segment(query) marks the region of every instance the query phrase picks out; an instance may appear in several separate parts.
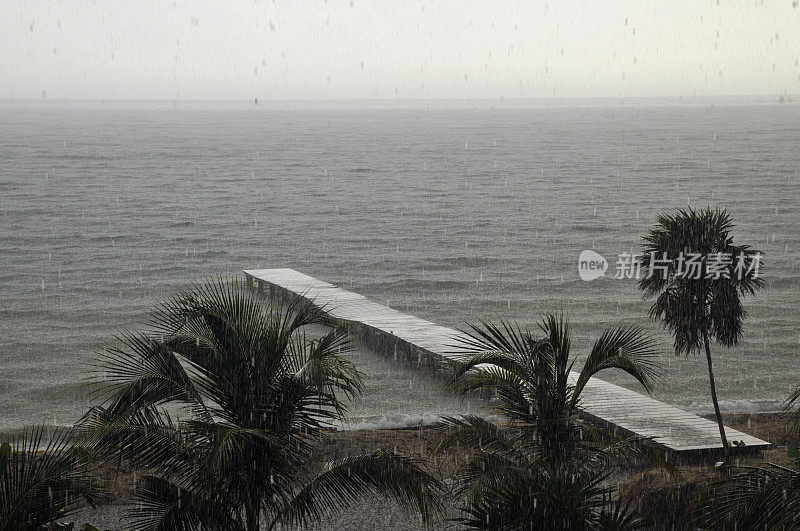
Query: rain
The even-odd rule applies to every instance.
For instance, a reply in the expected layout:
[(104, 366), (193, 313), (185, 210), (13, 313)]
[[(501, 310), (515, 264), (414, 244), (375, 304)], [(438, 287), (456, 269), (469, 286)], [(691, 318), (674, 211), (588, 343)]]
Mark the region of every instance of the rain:
[[(800, 158), (800, 12), (797, 1), (690, 4), (414, 1), (407, 3), (258, 1), (229, 4), (147, 1), (139, 3), (5, 3), (0, 20), (0, 206), (3, 267), (0, 319), (6, 340), (0, 398), (0, 529), (185, 529), (596, 528), (792, 528), (800, 525), (800, 387), (798, 326)], [(772, 505), (758, 512), (742, 500), (760, 496)], [(690, 277), (687, 255), (701, 257)]]

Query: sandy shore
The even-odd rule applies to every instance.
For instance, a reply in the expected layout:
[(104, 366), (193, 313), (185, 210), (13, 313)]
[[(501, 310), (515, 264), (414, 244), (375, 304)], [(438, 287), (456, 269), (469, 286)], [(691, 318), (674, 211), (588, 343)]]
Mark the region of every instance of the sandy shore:
[[(666, 474), (642, 464), (621, 463), (616, 475), (622, 484), (622, 490), (638, 502), (640, 511), (658, 523), (657, 529), (682, 528), (688, 527), (690, 506), (704, 488), (721, 477), (719, 469), (714, 467), (713, 458), (681, 466), (683, 480), (677, 484)], [(365, 453), (380, 448), (393, 450), (427, 460), (430, 473), (446, 481), (453, 476), (458, 455), (431, 456), (428, 450), (436, 435), (432, 426), (395, 429), (347, 431), (333, 433), (327, 436), (321, 452), (321, 460), (330, 460)], [(800, 445), (797, 436), (790, 435), (786, 428), (787, 415), (778, 413), (732, 414), (725, 416), (726, 425), (769, 441), (775, 445), (773, 449), (736, 459), (739, 464), (751, 465), (763, 462), (789, 463), (786, 448)], [(422, 527), (419, 517), (393, 504), (382, 501), (367, 500), (345, 513), (333, 515), (310, 529), (408, 529)], [(88, 522), (101, 529), (124, 529), (128, 520), (126, 515), (134, 485), (134, 476), (123, 470), (101, 470), (100, 475), (112, 490), (113, 502), (94, 509), (87, 507), (68, 519), (80, 523)], [(446, 516), (454, 517), (456, 501), (452, 500)], [(443, 520), (434, 524), (432, 529), (444, 529), (449, 523)]]

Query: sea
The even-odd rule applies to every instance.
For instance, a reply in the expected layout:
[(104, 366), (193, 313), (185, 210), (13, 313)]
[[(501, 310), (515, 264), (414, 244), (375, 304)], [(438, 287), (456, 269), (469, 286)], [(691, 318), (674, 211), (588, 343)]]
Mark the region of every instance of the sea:
[[(735, 219), (734, 240), (763, 251), (764, 290), (743, 300), (747, 313), (743, 341), (732, 349), (713, 344), (717, 389), (724, 412), (775, 411), (800, 381), (800, 106), (765, 97), (599, 100), (322, 102), (58, 101), (0, 100), (0, 431), (13, 432), (35, 424), (70, 425), (96, 400), (87, 390), (96, 353), (122, 331), (140, 329), (151, 306), (199, 281), (240, 276), (243, 269), (290, 267), (401, 310), (453, 328), (504, 318), (534, 329), (543, 312), (565, 312), (572, 324), (573, 352), (580, 362), (603, 329), (618, 324), (639, 324), (657, 337), (665, 376), (653, 396), (699, 414), (711, 412), (705, 357), (673, 355), (670, 333), (648, 318), (649, 300), (643, 299), (633, 278), (615, 278), (620, 254), (635, 253), (659, 213), (706, 206), (726, 208)], [(346, 428), (379, 428), (432, 422), (443, 416), (485, 411), (485, 406), (442, 394), (442, 378), (385, 354), (360, 347), (350, 354), (365, 377), (364, 395), (352, 407)], [(609, 261), (603, 277), (587, 282), (578, 276), (578, 255), (592, 249)], [(610, 373), (601, 377), (639, 391), (631, 378)]]

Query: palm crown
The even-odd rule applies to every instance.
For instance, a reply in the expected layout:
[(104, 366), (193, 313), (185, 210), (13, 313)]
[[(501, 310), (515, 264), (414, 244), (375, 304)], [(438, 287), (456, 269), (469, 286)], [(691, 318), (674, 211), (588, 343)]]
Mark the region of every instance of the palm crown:
[[(675, 353), (689, 353), (704, 348), (704, 334), (726, 346), (735, 346), (742, 336), (742, 322), (746, 314), (739, 299), (741, 295), (752, 294), (763, 287), (763, 280), (759, 275), (760, 253), (746, 245), (735, 245), (730, 232), (734, 225), (728, 211), (708, 209), (697, 211), (690, 209), (679, 211), (677, 215), (662, 214), (658, 217), (656, 225), (643, 240), (641, 264), (644, 275), (639, 281), (639, 289), (657, 297), (649, 312), (652, 318), (663, 318), (665, 326), (675, 335)], [(698, 269), (690, 271), (684, 259), (691, 254), (702, 256)], [(731, 258), (730, 262), (713, 261), (719, 256)]]
[(307, 339), (304, 330), (307, 325), (326, 322), (323, 312), (309, 304), (293, 303), (286, 310), (271, 306), (237, 282), (217, 282), (201, 285), (161, 305), (152, 315), (150, 332), (120, 336), (120, 345), (103, 351), (97, 365), (111, 393), (104, 405), (93, 409), (84, 421), (94, 447), (102, 455), (123, 457), (146, 471), (137, 493), (141, 508), (137, 516), (140, 529), (183, 528), (258, 529), (262, 522), (304, 523), (366, 494), (385, 493), (408, 507), (415, 507), (426, 520), (438, 510), (437, 482), (421, 470), (415, 460), (382, 451), (329, 464), (320, 475), (310, 465), (316, 461), (315, 448), (322, 431), (344, 418), (347, 408), (345, 400), (360, 393), (362, 378), (352, 363), (340, 354), (348, 348), (347, 331), (338, 326), (319, 339)]
[(448, 419), (444, 433), (438, 444), (439, 451), (458, 443), (476, 448), (460, 473), (459, 486), (467, 501), (461, 523), (478, 528), (526, 528), (546, 520), (564, 528), (596, 527), (602, 521), (613, 521), (622, 526), (633, 525), (638, 521), (623, 507), (609, 503), (611, 491), (603, 485), (610, 458), (624, 451), (634, 451), (660, 461), (658, 452), (642, 438), (619, 439), (584, 423), (579, 416), (581, 394), (590, 378), (605, 370), (614, 369), (629, 373), (649, 391), (658, 375), (654, 340), (637, 328), (621, 327), (609, 329), (594, 344), (580, 372), (572, 372), (576, 359), (572, 357), (569, 325), (563, 316), (547, 315), (540, 322), (541, 336), (505, 322), (498, 326), (486, 323), (471, 327), (460, 341), (460, 350), (466, 358), (449, 385), (450, 390), (463, 393), (492, 393), (494, 410), (512, 422), (504, 429), (475, 416)]

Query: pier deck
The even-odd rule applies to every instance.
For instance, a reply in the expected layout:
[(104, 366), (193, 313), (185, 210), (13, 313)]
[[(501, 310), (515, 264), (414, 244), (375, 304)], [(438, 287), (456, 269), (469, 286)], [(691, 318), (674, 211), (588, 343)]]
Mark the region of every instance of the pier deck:
[[(414, 316), (408, 315), (331, 284), (290, 269), (262, 269), (244, 271), (248, 284), (261, 291), (269, 290), (271, 296), (290, 300), (299, 297), (312, 301), (334, 319), (345, 321), (372, 346), (387, 352), (401, 353), (424, 364), (445, 369), (456, 364), (457, 354), (453, 353), (453, 345), (459, 335), (457, 331)], [(670, 450), (681, 453), (713, 452), (722, 449), (717, 423), (623, 387), (592, 377), (582, 393), (582, 413), (589, 419), (616, 429), (623, 434), (651, 437), (658, 443)], [(728, 441), (743, 441), (746, 445), (733, 450), (751, 450), (770, 447), (769, 443), (736, 430), (725, 427)]]

